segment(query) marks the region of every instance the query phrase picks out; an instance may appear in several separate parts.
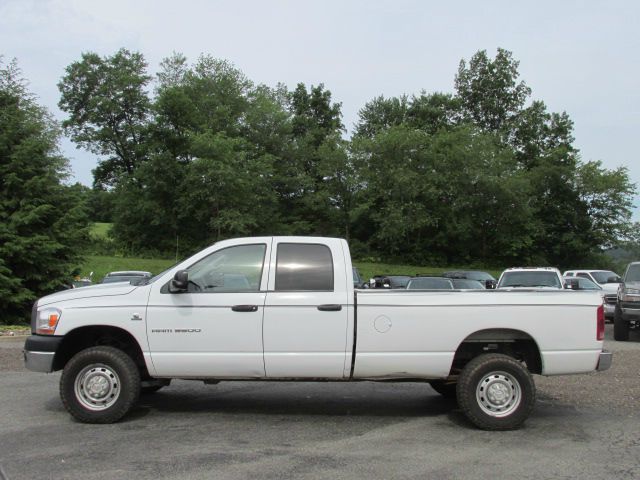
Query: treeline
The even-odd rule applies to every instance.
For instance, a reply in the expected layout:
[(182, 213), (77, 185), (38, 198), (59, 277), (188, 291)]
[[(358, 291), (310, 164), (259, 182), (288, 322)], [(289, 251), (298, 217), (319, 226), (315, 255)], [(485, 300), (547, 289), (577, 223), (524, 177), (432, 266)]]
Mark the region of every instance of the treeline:
[(67, 185), (68, 165), (57, 149), (61, 131), (49, 115), (29, 92), (16, 62), (5, 63), (0, 55), (0, 323), (11, 324), (28, 320), (32, 302), (38, 297), (60, 289), (64, 283), (68, 283), (79, 264), (84, 247), (88, 240), (88, 215), (85, 189), (79, 185)]
[(598, 162), (583, 162), (573, 144), (573, 123), (567, 114), (549, 112), (541, 100), (530, 101), (531, 89), (519, 78), (517, 62), (508, 51), (499, 49), (494, 59), (481, 50), (467, 62), (462, 60), (455, 78), (455, 94), (433, 93), (370, 100), (361, 110), (352, 138), (346, 139), (340, 106), (322, 84), (310, 87), (300, 84), (292, 91), (280, 84), (273, 88), (255, 84), (229, 62), (203, 55), (193, 64), (177, 53), (164, 60), (154, 80), (142, 55), (122, 49), (108, 58), (89, 53), (68, 67), (60, 85), (60, 107), (70, 116), (63, 125), (74, 141), (103, 158), (96, 169), (94, 189), (111, 193), (115, 240), (129, 251), (175, 252), (177, 243), (184, 254), (223, 238), (259, 234), (335, 235), (348, 238), (356, 255), (422, 264), (547, 264), (566, 266), (598, 262), (601, 252), (626, 236), (629, 230), (631, 199), (636, 187), (630, 183), (626, 169), (607, 170)]

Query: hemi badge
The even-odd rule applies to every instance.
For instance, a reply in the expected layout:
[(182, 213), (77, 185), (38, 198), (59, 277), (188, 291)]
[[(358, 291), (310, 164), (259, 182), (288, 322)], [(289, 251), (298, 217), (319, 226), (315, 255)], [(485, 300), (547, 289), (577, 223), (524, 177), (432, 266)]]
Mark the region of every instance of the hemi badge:
[(140, 314), (136, 313), (134, 313), (131, 319), (133, 321), (140, 321), (142, 320), (142, 316)]

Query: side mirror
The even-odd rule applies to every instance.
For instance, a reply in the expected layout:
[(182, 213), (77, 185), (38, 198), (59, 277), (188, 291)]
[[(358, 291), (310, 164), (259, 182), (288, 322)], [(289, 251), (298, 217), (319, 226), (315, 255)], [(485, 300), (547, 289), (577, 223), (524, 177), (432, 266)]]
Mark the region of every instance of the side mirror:
[(180, 270), (175, 273), (174, 277), (171, 282), (170, 287), (170, 292), (175, 293), (185, 291), (187, 291), (188, 287), (188, 270)]
[(497, 281), (495, 280), (489, 279), (485, 281), (485, 285), (486, 289), (496, 289), (496, 287)]

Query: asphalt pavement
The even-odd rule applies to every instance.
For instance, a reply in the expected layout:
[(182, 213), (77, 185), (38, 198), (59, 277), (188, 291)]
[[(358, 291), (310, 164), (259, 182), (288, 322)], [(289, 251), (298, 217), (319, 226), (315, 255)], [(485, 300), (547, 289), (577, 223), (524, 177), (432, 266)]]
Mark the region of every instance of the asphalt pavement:
[(615, 352), (613, 366), (609, 371), (584, 375), (545, 378), (535, 376), (539, 396), (535, 410), (522, 429), (511, 432), (483, 432), (469, 424), (454, 402), (444, 400), (426, 384), (402, 383), (319, 383), (223, 382), (217, 385), (204, 385), (200, 382), (174, 381), (170, 387), (142, 398), (135, 410), (122, 421), (112, 425), (84, 425), (73, 420), (65, 411), (58, 396), (59, 373), (47, 375), (24, 371), (19, 354), (25, 339), (0, 339), (0, 466), (8, 479), (325, 479), (455, 479), (460, 478), (537, 479), (640, 479), (640, 416), (637, 411), (640, 397), (640, 335), (633, 334), (630, 342), (614, 342), (608, 325), (606, 348)]

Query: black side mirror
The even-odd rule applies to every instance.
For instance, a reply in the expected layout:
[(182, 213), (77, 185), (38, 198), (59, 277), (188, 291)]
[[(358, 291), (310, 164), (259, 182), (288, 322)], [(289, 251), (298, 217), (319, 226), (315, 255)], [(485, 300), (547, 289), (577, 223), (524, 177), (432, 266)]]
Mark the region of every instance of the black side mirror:
[(170, 291), (173, 293), (187, 291), (188, 287), (188, 270), (180, 270), (175, 273), (174, 277), (171, 282), (170, 287)]
[(496, 280), (488, 279), (489, 280), (485, 280), (485, 285), (486, 289), (496, 289), (497, 280), (496, 282)]

